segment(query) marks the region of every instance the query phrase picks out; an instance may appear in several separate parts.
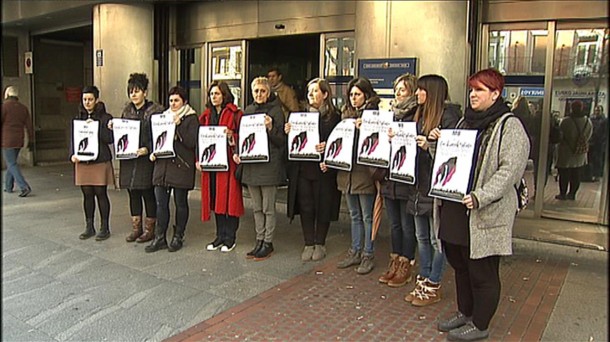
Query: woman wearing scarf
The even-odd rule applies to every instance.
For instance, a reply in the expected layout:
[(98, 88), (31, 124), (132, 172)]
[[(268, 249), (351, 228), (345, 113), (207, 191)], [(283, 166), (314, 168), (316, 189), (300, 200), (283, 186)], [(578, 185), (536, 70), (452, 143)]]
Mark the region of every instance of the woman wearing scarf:
[[(463, 198), (463, 203), (435, 200), (434, 213), (446, 258), (455, 271), (455, 277), (458, 311), (446, 320), (439, 322), (438, 329), (448, 333), (448, 339), (456, 341), (472, 341), (487, 338), (489, 324), (498, 306), (501, 285), (499, 275), (500, 255), (512, 255), (512, 229), (517, 209), (517, 197), (515, 186), (522, 178), (528, 158), (530, 146), (527, 134), (519, 119), (512, 115), (501, 96), (504, 84), (504, 77), (496, 69), (485, 69), (471, 76), (468, 81), (470, 87), (469, 106), (457, 128), (478, 130), (472, 173), (470, 177), (472, 191)], [(430, 134), (429, 139), (438, 139), (440, 131), (436, 129)]]

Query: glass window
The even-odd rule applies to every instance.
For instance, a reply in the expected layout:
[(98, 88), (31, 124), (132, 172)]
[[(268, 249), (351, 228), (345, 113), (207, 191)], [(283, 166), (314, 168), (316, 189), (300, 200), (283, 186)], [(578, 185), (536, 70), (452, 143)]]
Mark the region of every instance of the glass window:
[(354, 76), (355, 64), (354, 56), (355, 54), (355, 38), (351, 37), (333, 37), (331, 38), (327, 38), (325, 44), (325, 67), (324, 74), (326, 77), (343, 76)]

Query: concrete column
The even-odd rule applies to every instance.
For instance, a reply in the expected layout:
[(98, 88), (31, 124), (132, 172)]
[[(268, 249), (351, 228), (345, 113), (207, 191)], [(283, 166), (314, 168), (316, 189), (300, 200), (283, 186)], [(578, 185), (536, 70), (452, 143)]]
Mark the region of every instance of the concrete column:
[(453, 102), (460, 103), (463, 109), (466, 92), (466, 81), (468, 69), (467, 22), (467, 9), (468, 3), (464, 1), (356, 1), (356, 26), (355, 30), (357, 58), (384, 58), (417, 57), (418, 76), (429, 74), (439, 74), (447, 79), (451, 98)]

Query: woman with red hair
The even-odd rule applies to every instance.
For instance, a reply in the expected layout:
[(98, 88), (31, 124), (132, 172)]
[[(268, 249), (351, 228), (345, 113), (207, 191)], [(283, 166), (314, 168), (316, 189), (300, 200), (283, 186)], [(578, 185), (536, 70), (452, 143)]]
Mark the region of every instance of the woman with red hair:
[[(470, 87), (469, 100), (470, 104), (457, 128), (478, 131), (473, 163), (470, 192), (459, 202), (435, 200), (434, 211), (435, 221), (448, 263), (454, 268), (458, 310), (451, 317), (438, 323), (438, 330), (448, 332), (448, 339), (455, 341), (472, 341), (487, 338), (489, 324), (498, 306), (501, 285), (499, 275), (500, 255), (512, 255), (512, 229), (517, 209), (517, 196), (515, 185), (519, 183), (526, 167), (530, 146), (527, 134), (519, 119), (512, 114), (501, 96), (504, 85), (504, 77), (496, 69), (486, 69), (473, 74), (468, 81)], [(438, 139), (441, 130), (435, 129), (429, 134), (429, 139)]]

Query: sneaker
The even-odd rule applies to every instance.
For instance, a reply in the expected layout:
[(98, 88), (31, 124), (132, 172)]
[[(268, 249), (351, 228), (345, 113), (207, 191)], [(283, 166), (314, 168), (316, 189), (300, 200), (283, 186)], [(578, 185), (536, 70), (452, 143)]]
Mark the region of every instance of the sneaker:
[(230, 245), (222, 245), (221, 250), (220, 248), (221, 252), (229, 252), (233, 250), (235, 248), (236, 244), (237, 243), (233, 243), (233, 244), (229, 246)]
[(27, 197), (31, 192), (32, 190), (29, 186), (25, 189), (21, 190), (20, 194), (17, 196), (22, 197)]
[(363, 254), (362, 256), (360, 265), (355, 269), (357, 273), (362, 275), (370, 273), (373, 269), (374, 268), (374, 264), (373, 259), (374, 259), (374, 255), (370, 254)]
[(352, 249), (349, 249), (347, 254), (345, 258), (337, 264), (337, 268), (341, 269), (356, 265), (359, 265), (361, 261), (361, 253)]
[(414, 299), (419, 293), (423, 284), (426, 279), (423, 277), (419, 275), (417, 275), (415, 288), (404, 298), (405, 301), (411, 303)]
[(222, 241), (218, 236), (214, 241), (207, 245), (206, 248), (209, 251), (214, 251), (220, 248), (224, 245)]
[(314, 251), (314, 246), (305, 246), (301, 255), (301, 260), (304, 261), (310, 261), (312, 258)]
[(469, 322), (464, 325), (458, 328), (452, 330), (448, 333), (447, 338), (450, 341), (475, 341), (484, 339), (488, 338), (489, 334), (488, 330), (480, 330), (471, 322)]
[(411, 303), (412, 305), (420, 307), (426, 306), (437, 303), (441, 300), (441, 294), (440, 290), (441, 284), (437, 284), (433, 283), (427, 280), (423, 283), (419, 293), (415, 297)]
[(471, 317), (468, 317), (456, 310), (450, 317), (443, 321), (438, 322), (437, 327), (439, 331), (444, 332), (448, 332), (463, 326), (471, 321)]
[(555, 199), (560, 200), (565, 200), (567, 199), (566, 195), (559, 194), (555, 196)]
[(314, 261), (318, 261), (326, 257), (326, 247), (323, 245), (315, 245), (314, 247), (314, 251), (311, 259)]

